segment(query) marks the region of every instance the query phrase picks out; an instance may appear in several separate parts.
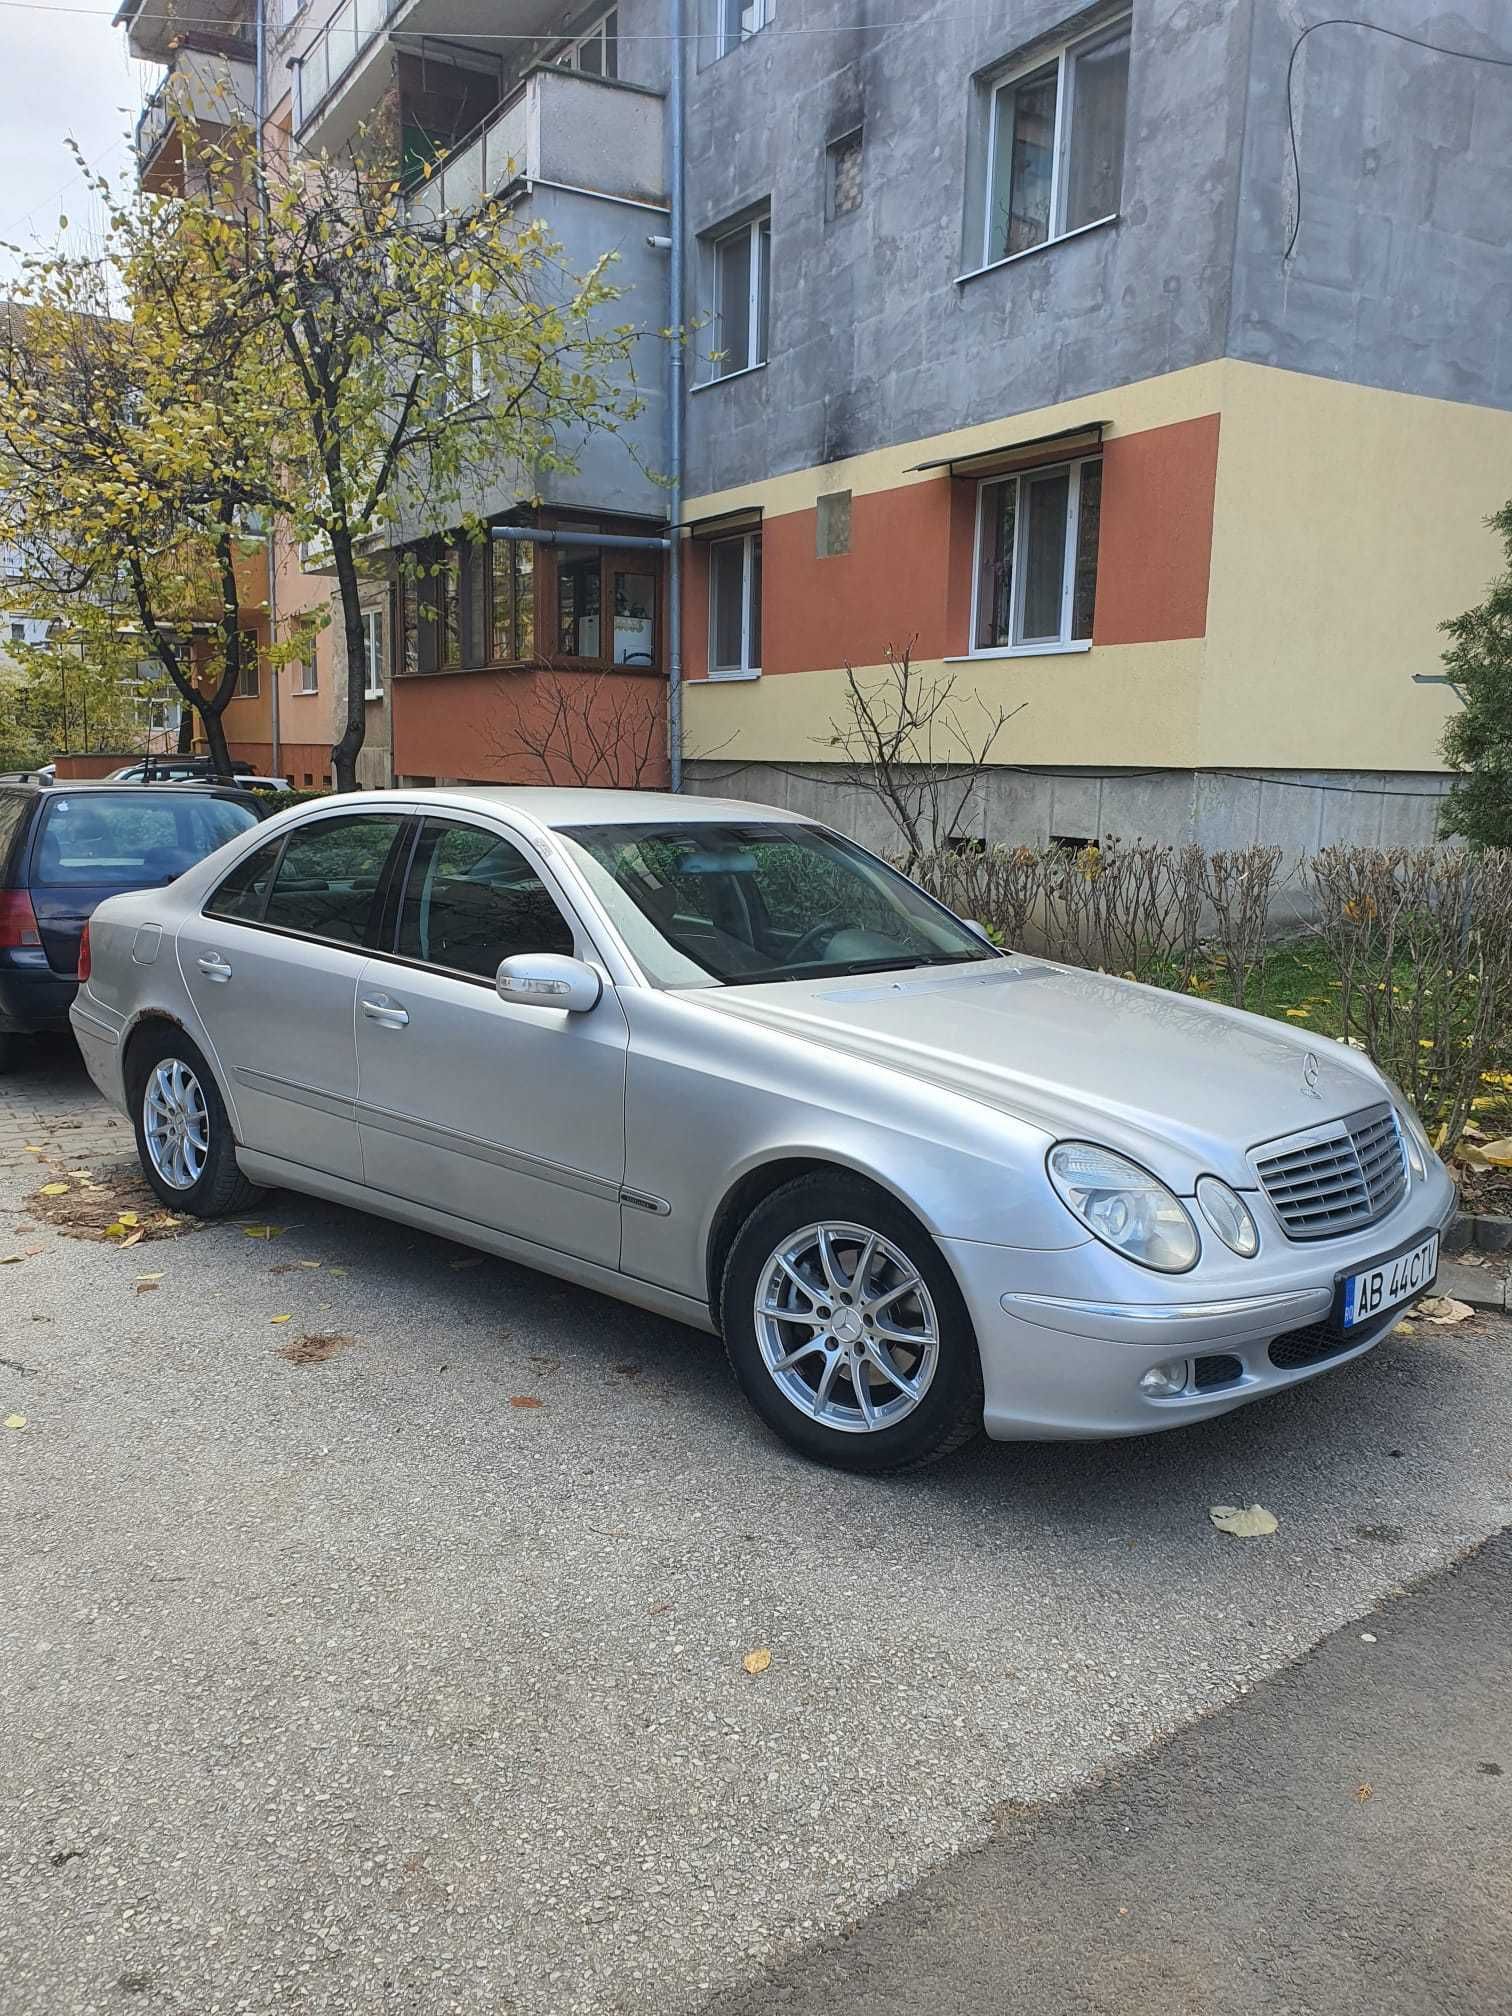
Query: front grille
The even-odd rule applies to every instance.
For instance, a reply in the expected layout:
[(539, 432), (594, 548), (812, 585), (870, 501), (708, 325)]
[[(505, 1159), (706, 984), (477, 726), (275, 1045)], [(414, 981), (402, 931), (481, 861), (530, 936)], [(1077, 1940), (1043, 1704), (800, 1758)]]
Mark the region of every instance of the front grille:
[(1242, 1360), (1230, 1354), (1213, 1354), (1197, 1357), (1193, 1362), (1193, 1385), (1196, 1390), (1204, 1391), (1230, 1384), (1242, 1378), (1244, 1370)]
[(1285, 1333), (1272, 1341), (1268, 1348), (1269, 1361), (1278, 1369), (1291, 1370), (1317, 1364), (1337, 1355), (1354, 1350), (1378, 1339), (1402, 1311), (1394, 1310), (1385, 1315), (1342, 1334), (1334, 1330), (1328, 1322), (1320, 1322)]
[(1408, 1181), (1406, 1159), (1394, 1111), (1389, 1104), (1372, 1108), (1329, 1126), (1267, 1144), (1253, 1154), (1258, 1177), (1288, 1236), (1297, 1240), (1325, 1238), (1371, 1224), (1391, 1210), (1400, 1199)]

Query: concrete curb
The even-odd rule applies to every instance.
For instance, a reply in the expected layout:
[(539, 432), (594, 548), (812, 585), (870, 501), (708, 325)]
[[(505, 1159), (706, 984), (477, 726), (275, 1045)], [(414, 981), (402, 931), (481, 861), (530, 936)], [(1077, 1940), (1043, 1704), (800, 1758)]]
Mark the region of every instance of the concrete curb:
[(1434, 1293), (1459, 1300), (1478, 1310), (1504, 1314), (1512, 1307), (1508, 1297), (1509, 1284), (1507, 1280), (1483, 1267), (1470, 1267), (1449, 1257), (1441, 1260)]
[(1496, 1214), (1480, 1214), (1460, 1213), (1445, 1235), (1444, 1251), (1452, 1255), (1474, 1249), (1494, 1253), (1512, 1253), (1512, 1217)]

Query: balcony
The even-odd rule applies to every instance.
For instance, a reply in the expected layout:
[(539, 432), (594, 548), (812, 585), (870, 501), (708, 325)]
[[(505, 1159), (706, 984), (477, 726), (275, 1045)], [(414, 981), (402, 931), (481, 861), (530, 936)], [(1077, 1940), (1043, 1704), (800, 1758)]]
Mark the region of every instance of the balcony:
[(546, 182), (592, 193), (651, 203), (663, 202), (662, 99), (642, 90), (548, 65), (537, 68), (465, 139), (446, 154), (439, 167), (410, 190), (410, 216), (424, 220), (462, 211), (514, 184)]
[[(250, 62), (254, 35), (254, 11), (252, 0), (195, 0), (192, 6), (183, 5), (183, 0), (122, 0), (114, 17), (114, 25), (126, 27), (129, 52), (134, 59), (171, 65), (178, 49), (186, 43), (205, 38), (222, 44), (228, 40), (241, 44)], [(194, 33), (185, 33), (184, 16), (192, 17)]]
[(184, 38), (172, 54), (171, 67), (137, 121), (135, 144), (138, 173), (143, 187), (158, 193), (182, 194), (184, 185), (185, 163), (180, 121), (187, 119), (210, 130), (253, 119), (255, 99), (255, 65), (252, 51), (232, 38), (198, 35)]
[(561, 32), (562, 0), (341, 0), (294, 61), (294, 127), (303, 146), (334, 153), (350, 141), (357, 127), (374, 114), (392, 79), (390, 37), (400, 37), (411, 49), (433, 36), (438, 57), (467, 50), (496, 66), (502, 78), (504, 54), (515, 54), (520, 45), (499, 40), (500, 36), (541, 36), (544, 50)]

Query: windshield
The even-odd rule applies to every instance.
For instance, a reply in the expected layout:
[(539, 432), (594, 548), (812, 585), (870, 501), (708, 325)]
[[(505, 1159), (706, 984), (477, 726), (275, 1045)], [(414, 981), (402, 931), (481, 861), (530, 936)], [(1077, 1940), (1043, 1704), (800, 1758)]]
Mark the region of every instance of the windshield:
[(663, 986), (745, 984), (991, 959), (998, 956), (979, 936), (895, 871), (839, 835), (796, 823), (743, 821), (594, 825), (563, 829), (589, 881), (649, 978)]
[(126, 794), (71, 794), (50, 799), (35, 850), (32, 878), (38, 885), (137, 888), (168, 882), (258, 821), (256, 813), (230, 800), (142, 789)]

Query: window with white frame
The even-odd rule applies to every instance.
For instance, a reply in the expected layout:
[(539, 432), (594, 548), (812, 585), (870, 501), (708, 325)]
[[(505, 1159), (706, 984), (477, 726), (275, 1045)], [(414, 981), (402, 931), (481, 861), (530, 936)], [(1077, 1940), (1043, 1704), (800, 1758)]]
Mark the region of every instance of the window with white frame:
[(733, 229), (714, 235), (708, 242), (708, 272), (710, 293), (711, 375), (719, 379), (765, 364), (768, 352), (771, 239), (770, 213), (762, 213)]
[(992, 85), (989, 100), (983, 264), (994, 264), (1118, 214), (1126, 127), (1130, 45), (1130, 24), (1126, 18), (1066, 45), (1026, 69), (1011, 72)]
[(761, 670), (762, 538), (758, 530), (740, 536), (712, 541), (709, 550), (709, 598), (710, 620), (709, 669), (711, 678), (750, 676)]
[(318, 678), (313, 639), (295, 666), (294, 692), (298, 695), (314, 695), (318, 690)]
[(716, 51), (721, 57), (731, 52), (755, 34), (772, 23), (775, 15), (775, 0), (713, 0)]
[(983, 481), (979, 488), (972, 652), (1049, 651), (1091, 640), (1094, 623), (1102, 466), (1097, 456)]
[(365, 677), (365, 699), (382, 700), (384, 696), (384, 652), (385, 630), (384, 615), (382, 609), (368, 609), (363, 612)]
[(618, 8), (610, 8), (584, 33), (576, 38), (554, 59), (558, 66), (575, 69), (585, 74), (610, 79), (618, 78)]

